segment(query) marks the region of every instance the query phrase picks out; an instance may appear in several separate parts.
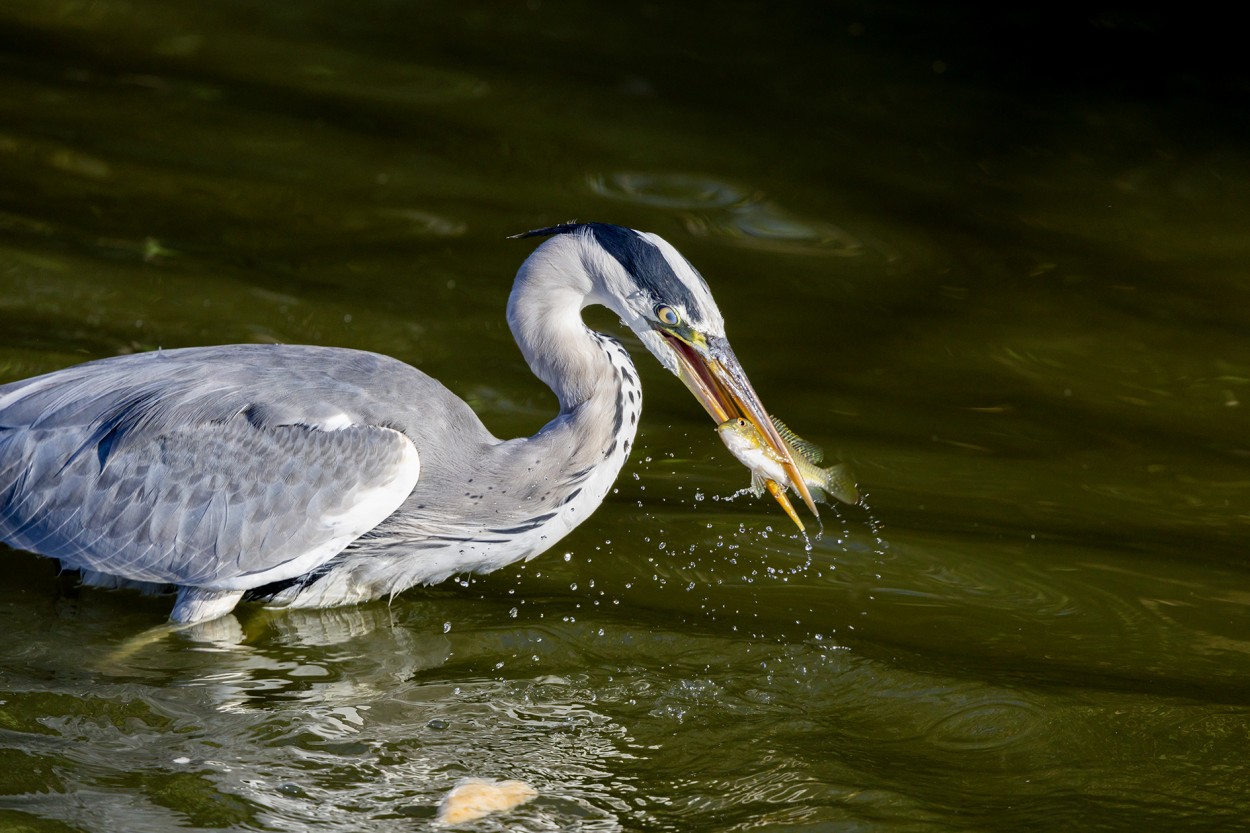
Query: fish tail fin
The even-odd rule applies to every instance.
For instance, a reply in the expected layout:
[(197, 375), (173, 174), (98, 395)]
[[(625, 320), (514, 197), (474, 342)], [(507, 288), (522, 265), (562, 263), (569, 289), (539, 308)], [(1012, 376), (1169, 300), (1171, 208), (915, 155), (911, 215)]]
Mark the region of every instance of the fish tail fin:
[(853, 474), (846, 464), (839, 463), (831, 467), (819, 469), (821, 476), (818, 488), (845, 503), (853, 505), (859, 503), (860, 495)]

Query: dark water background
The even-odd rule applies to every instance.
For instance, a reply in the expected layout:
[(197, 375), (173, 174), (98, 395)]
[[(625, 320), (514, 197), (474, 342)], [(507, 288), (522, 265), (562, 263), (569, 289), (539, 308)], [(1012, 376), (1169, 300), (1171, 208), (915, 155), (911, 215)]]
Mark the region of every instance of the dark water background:
[(532, 245), (506, 235), (576, 217), (658, 231), (701, 268), (724, 311), (735, 347), (767, 405), (855, 469), (872, 509), (826, 512), (826, 534), (809, 549), (771, 502), (730, 497), (747, 482), (688, 393), (637, 349), (647, 399), (640, 439), (615, 493), (590, 521), (536, 562), (359, 607), (299, 613), (244, 608), (217, 629), (140, 645), (133, 639), (166, 616), (170, 601), (72, 588), (42, 559), (5, 550), (0, 602), (0, 831), (334, 830), (409, 831), (428, 827), (438, 799), (463, 775), (524, 779), (541, 797), (480, 830), (865, 831), (1232, 830), (1250, 826), (1250, 439), (1250, 153), (1244, 48), (1231, 21), (1083, 6), (1024, 6), (990, 12), (963, 4), (683, 4), (328, 2), (303, 3), (8, 0), (0, 10), (0, 382), (123, 351), (242, 341), (311, 342), (378, 350), (417, 364), (472, 402), (498, 436), (532, 432), (552, 415), (554, 400), (526, 369), (502, 319), (511, 276)]

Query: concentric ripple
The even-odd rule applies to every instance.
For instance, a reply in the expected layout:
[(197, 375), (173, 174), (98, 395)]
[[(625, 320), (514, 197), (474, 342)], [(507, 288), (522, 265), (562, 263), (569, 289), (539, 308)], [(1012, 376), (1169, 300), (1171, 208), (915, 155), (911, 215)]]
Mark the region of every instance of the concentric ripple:
[(602, 196), (654, 207), (690, 210), (724, 208), (740, 204), (749, 199), (749, 192), (725, 181), (693, 174), (659, 174), (643, 172), (615, 172), (617, 173), (592, 175), (588, 181), (591, 190)]
[(860, 240), (835, 224), (823, 220), (804, 218), (777, 205), (759, 191), (711, 177), (685, 173), (617, 172), (593, 175), (587, 180), (591, 190), (601, 196), (648, 206), (682, 211), (686, 228), (694, 235), (720, 238), (740, 246), (794, 253), (852, 256), (862, 254), (864, 246)]

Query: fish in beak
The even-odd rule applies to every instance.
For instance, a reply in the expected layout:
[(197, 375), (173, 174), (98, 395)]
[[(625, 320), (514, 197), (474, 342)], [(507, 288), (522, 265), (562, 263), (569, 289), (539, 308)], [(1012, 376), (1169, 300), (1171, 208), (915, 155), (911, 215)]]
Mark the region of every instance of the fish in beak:
[[(665, 331), (664, 338), (678, 358), (678, 376), (704, 407), (717, 425), (731, 419), (744, 418), (752, 424), (765, 445), (781, 464), (791, 483), (813, 515), (819, 520), (819, 514), (812, 496), (786, 444), (779, 434), (726, 339), (719, 337), (705, 338), (696, 332), (689, 342)], [(768, 490), (802, 531), (805, 527), (785, 494), (785, 488), (770, 480), (766, 483)]]

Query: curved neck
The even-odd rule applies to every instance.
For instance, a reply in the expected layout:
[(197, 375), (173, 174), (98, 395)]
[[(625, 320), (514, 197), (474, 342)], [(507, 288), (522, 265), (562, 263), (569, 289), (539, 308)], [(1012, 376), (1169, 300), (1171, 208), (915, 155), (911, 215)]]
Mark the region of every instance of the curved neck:
[(594, 469), (606, 478), (603, 495), (623, 464), (635, 436), (642, 398), (633, 364), (623, 347), (610, 338), (587, 328), (580, 315), (592, 295), (592, 283), (584, 270), (564, 268), (542, 248), (525, 261), (516, 278), (508, 303), (507, 316), (512, 333), (533, 372), (553, 390), (561, 406), (559, 415), (521, 445), (543, 450), (545, 466), (567, 485)]
[(518, 274), (508, 301), (507, 319), (514, 337), (532, 371), (554, 391), (563, 415), (593, 397), (597, 387), (601, 387), (608, 369), (603, 349), (582, 321), (581, 312), (591, 291), (589, 279), (582, 273), (562, 271), (543, 257), (541, 250), (527, 260)]

